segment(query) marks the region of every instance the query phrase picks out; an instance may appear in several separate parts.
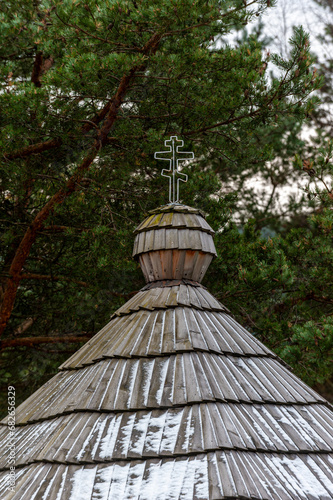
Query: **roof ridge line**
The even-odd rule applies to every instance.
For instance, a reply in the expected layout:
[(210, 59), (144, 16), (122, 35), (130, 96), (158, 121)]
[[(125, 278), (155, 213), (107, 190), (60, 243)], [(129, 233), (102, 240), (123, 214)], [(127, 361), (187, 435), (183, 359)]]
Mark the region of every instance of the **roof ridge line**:
[(183, 229), (194, 230), (207, 233), (213, 236), (216, 232), (214, 230), (210, 230), (207, 228), (196, 226), (189, 226), (185, 224), (179, 225), (174, 225), (170, 223), (162, 226), (156, 225), (141, 228), (141, 229), (136, 228), (132, 233), (136, 235), (140, 233), (152, 231), (156, 231), (166, 229), (178, 229), (176, 230)]
[(198, 288), (202, 288), (208, 291), (207, 287), (206, 287), (197, 281), (186, 278), (181, 278), (177, 279), (165, 279), (150, 281), (143, 287), (138, 291), (145, 291), (149, 289), (158, 288), (157, 284), (162, 283), (164, 284), (160, 287), (162, 288), (166, 287), (181, 286), (179, 285), (198, 287)]
[(276, 355), (268, 353), (259, 354), (261, 353), (248, 354), (232, 352), (227, 352), (217, 351), (210, 349), (197, 348), (193, 349), (181, 349), (176, 351), (172, 351), (168, 353), (160, 353), (148, 355), (139, 355), (135, 354), (127, 357), (126, 356), (118, 355), (110, 356), (106, 355), (89, 363), (83, 365), (78, 367), (66, 367), (59, 369), (57, 373), (67, 371), (77, 371), (96, 364), (102, 361), (110, 359), (122, 359), (126, 360), (137, 359), (149, 359), (162, 358), (169, 357), (174, 355), (199, 352), (202, 353), (209, 353), (224, 356), (228, 356), (245, 359), (258, 358), (267, 358), (276, 360), (285, 367), (289, 367), (288, 368), (290, 372), (295, 373), (290, 369), (289, 365), (282, 360)]
[(192, 310), (194, 309), (200, 311), (217, 312), (215, 313), (226, 314), (235, 319), (234, 316), (227, 308), (223, 309), (219, 309), (212, 307), (209, 308), (204, 306), (200, 308), (195, 305), (190, 305), (179, 303), (178, 304), (174, 304), (162, 306), (160, 305), (150, 308), (146, 306), (142, 306), (138, 305), (136, 309), (130, 310), (127, 312), (122, 312), (120, 313), (114, 312), (111, 317), (110, 320), (116, 317), (121, 317), (128, 316), (132, 314), (136, 313), (141, 310), (151, 311), (159, 310), (174, 309), (178, 307), (183, 308), (188, 308)]
[[(214, 400), (206, 400), (190, 402), (183, 404), (168, 406), (138, 408), (108, 409), (80, 409), (64, 411), (61, 413), (50, 415), (47, 417), (21, 423), (17, 422), (15, 424), (16, 427), (23, 427), (49, 421), (69, 415), (73, 414), (88, 413), (108, 414), (133, 413), (144, 411), (168, 410), (189, 407), (196, 405), (209, 404), (215, 404), (242, 405), (250, 406), (254, 405), (288, 407), (296, 406), (299, 407), (303, 406), (308, 407), (317, 405), (324, 406), (333, 412), (333, 407), (328, 401), (320, 400), (309, 402), (290, 402), (256, 401), (248, 401), (238, 400), (238, 401), (227, 399), (223, 400), (218, 398)], [(8, 423), (0, 421), (0, 427), (8, 427)]]
[[(333, 450), (324, 450), (310, 451), (302, 450), (292, 451), (252, 449), (244, 449), (235, 447), (233, 448), (221, 447), (212, 449), (186, 453), (179, 454), (175, 453), (171, 455), (160, 455), (160, 454), (142, 457), (130, 457), (100, 461), (83, 461), (79, 462), (63, 461), (65, 462), (47, 460), (47, 459), (34, 460), (25, 464), (15, 464), (15, 469), (22, 469), (37, 464), (44, 464), (57, 465), (72, 466), (97, 465), (95, 466), (125, 462), (127, 463), (132, 462), (144, 462), (148, 460), (154, 460), (158, 459), (162, 460), (182, 458), (182, 457), (186, 458), (199, 455), (208, 455), (209, 453), (222, 452), (254, 453), (264, 454), (285, 455), (333, 455)], [(0, 468), (0, 472), (10, 470), (10, 466), (6, 467)]]

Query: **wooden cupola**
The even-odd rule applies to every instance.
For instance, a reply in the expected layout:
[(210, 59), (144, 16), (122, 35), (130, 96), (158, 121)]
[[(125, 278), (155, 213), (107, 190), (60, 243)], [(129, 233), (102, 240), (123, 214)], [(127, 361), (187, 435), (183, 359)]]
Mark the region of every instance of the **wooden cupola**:
[(202, 211), (180, 204), (170, 204), (151, 211), (149, 216), (135, 230), (136, 235), (134, 244), (133, 257), (139, 260), (144, 275), (147, 282), (177, 279), (186, 279), (201, 282), (211, 261), (216, 254), (213, 238), (214, 232), (207, 222)]

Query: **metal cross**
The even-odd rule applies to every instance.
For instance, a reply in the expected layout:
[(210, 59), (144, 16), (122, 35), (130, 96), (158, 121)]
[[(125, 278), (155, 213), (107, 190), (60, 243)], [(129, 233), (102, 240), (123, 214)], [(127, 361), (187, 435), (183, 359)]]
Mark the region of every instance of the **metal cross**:
[[(194, 158), (194, 152), (185, 152), (178, 150), (184, 146), (184, 142), (176, 137), (178, 136), (172, 136), (164, 142), (165, 146), (168, 147), (168, 151), (155, 152), (154, 157), (156, 159), (167, 161), (169, 161), (169, 169), (163, 169), (161, 173), (162, 176), (169, 178), (169, 199), (170, 203), (177, 203), (179, 200), (179, 182), (187, 182), (189, 176), (179, 171), (179, 162), (189, 160)], [(171, 152), (172, 158), (167, 158), (163, 156), (170, 155)], [(177, 155), (183, 155), (178, 158)]]

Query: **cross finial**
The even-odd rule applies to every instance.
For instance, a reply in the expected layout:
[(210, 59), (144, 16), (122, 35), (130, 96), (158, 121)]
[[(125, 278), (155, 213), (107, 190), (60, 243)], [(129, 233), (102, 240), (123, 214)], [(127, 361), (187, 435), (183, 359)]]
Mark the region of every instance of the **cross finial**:
[[(164, 143), (168, 150), (166, 151), (155, 152), (154, 158), (166, 161), (169, 161), (169, 169), (163, 169), (161, 173), (162, 176), (169, 178), (169, 203), (177, 203), (179, 200), (179, 182), (187, 182), (189, 176), (179, 171), (179, 162), (192, 159), (194, 158), (194, 152), (185, 152), (178, 150), (184, 146), (184, 142), (176, 137), (178, 136), (172, 136), (167, 140)], [(166, 156), (171, 154), (171, 158), (165, 157)], [(179, 158), (178, 155), (182, 155)]]

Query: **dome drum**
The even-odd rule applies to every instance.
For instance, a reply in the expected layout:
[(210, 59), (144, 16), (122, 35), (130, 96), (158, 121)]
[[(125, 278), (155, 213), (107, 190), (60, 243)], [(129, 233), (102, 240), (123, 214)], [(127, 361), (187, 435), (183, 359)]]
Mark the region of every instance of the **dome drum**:
[(213, 258), (213, 254), (205, 253), (201, 251), (173, 249), (175, 250), (152, 251), (140, 254), (139, 259), (140, 265), (146, 281), (147, 282), (172, 279), (180, 279), (184, 278), (195, 281), (201, 282)]
[(134, 245), (133, 255), (139, 262), (147, 282), (174, 279), (189, 279), (194, 281), (201, 282), (216, 252), (213, 237), (214, 231), (205, 220), (201, 212), (182, 205), (160, 207), (160, 214), (155, 211), (135, 231), (136, 235)]

